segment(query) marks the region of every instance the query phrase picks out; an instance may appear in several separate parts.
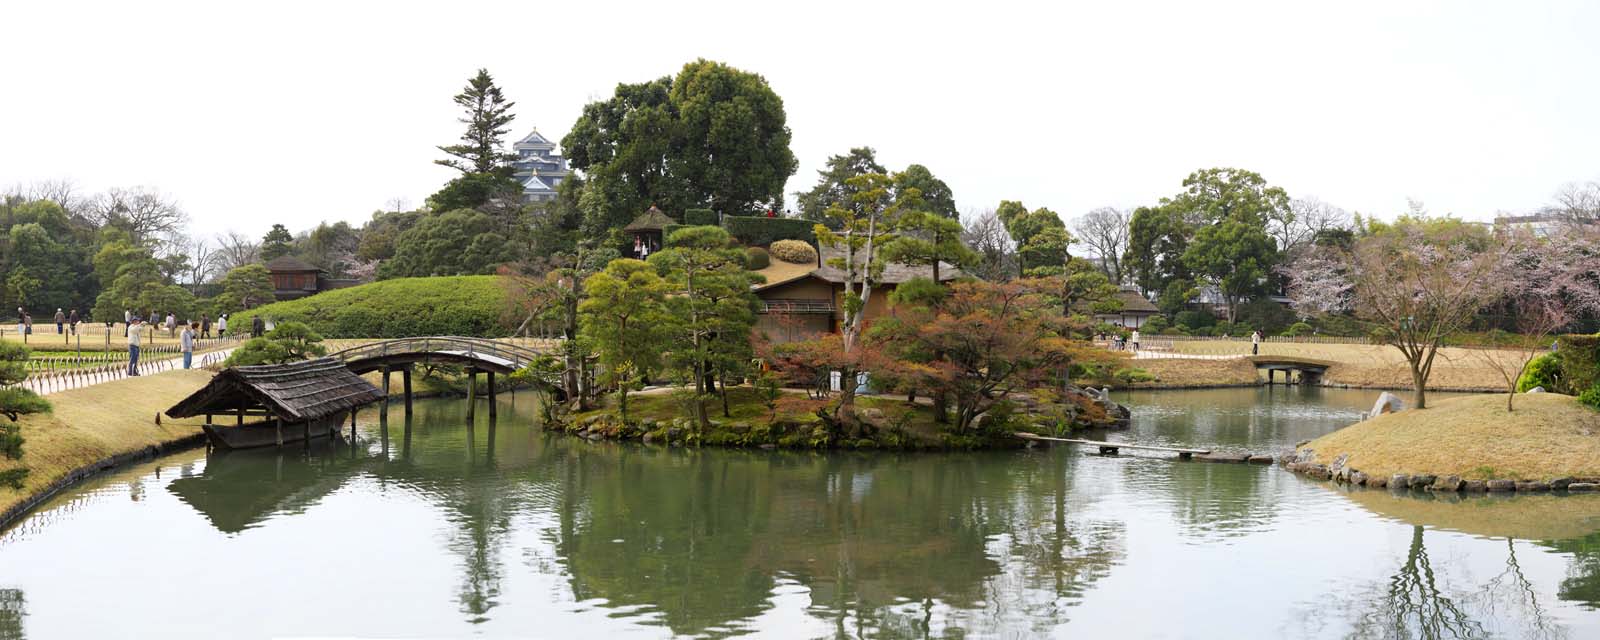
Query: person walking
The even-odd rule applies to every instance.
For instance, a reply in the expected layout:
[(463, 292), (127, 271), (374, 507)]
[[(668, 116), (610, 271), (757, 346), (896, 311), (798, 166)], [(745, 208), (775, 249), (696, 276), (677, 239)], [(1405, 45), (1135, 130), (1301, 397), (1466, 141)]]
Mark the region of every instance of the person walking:
[(200, 337), (206, 339), (210, 338), (212, 322), (208, 314), (202, 314), (201, 323)]
[(126, 338), (129, 332), (129, 327), (132, 322), (132, 315), (130, 310), (125, 309), (124, 314), (124, 334)]
[(227, 318), (227, 314), (220, 314), (217, 323), (217, 335), (219, 339), (224, 338), (228, 327)]
[(195, 339), (198, 335), (199, 323), (192, 322), (185, 327), (180, 337), (180, 343), (184, 369), (191, 369)]
[(72, 335), (77, 335), (76, 328), (81, 320), (78, 310), (75, 308), (71, 310), (68, 318), (68, 322)]
[(176, 337), (177, 320), (174, 314), (170, 310), (165, 319), (165, 325), (169, 332), (169, 337)]
[(141, 318), (133, 315), (125, 328), (128, 338), (129, 365), (128, 370), (128, 376), (139, 376), (138, 363), (140, 352), (140, 340), (144, 325)]
[(265, 323), (263, 319), (259, 314), (252, 319), (251, 330), (251, 338), (258, 338), (263, 336), (265, 332)]
[(1259, 349), (1261, 337), (1260, 330), (1253, 331), (1251, 338), (1252, 340), (1252, 355), (1259, 355)]
[(19, 307), (17, 313), (17, 332), (19, 336), (23, 336), (25, 338), (27, 329), (26, 324), (26, 311), (21, 307)]
[(1136, 353), (1140, 350), (1140, 331), (1136, 328), (1132, 331), (1129, 339), (1131, 343), (1133, 352)]
[(24, 335), (28, 336), (32, 334), (33, 322), (31, 314), (24, 312), (23, 317)]
[(65, 329), (66, 317), (61, 308), (58, 308), (54, 315), (53, 319), (56, 325), (58, 335), (65, 333)]

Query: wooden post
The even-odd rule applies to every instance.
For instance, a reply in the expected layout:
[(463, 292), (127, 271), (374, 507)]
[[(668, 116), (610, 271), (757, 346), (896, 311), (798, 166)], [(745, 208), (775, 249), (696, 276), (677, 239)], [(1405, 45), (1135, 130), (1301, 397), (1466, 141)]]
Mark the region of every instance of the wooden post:
[(310, 425), (310, 421), (308, 420), (302, 422), (302, 433), (303, 441), (305, 444), (305, 448), (309, 449), (311, 441)]
[(496, 377), (495, 372), (491, 371), (486, 374), (486, 380), (488, 388), (487, 392), (488, 410), (491, 423), (497, 415), (497, 410), (495, 401), (496, 397), (496, 391), (495, 387)]
[(468, 375), (467, 394), (467, 419), (470, 424), (475, 417), (476, 388), (477, 371), (469, 367), (466, 371)]
[(282, 429), (282, 424), (281, 420), (274, 420), (276, 442), (276, 446), (281, 448), (284, 443)]
[(356, 438), (357, 417), (358, 409), (353, 407), (350, 414), (350, 438), (353, 449)]
[(241, 405), (237, 411), (237, 425), (243, 425), (245, 418), (245, 406)]
[(391, 388), (391, 369), (387, 365), (382, 368), (382, 392), (384, 397), (380, 406), (380, 424), (387, 419), (389, 399)]
[(409, 418), (412, 414), (412, 367), (408, 365), (402, 369), (402, 379), (404, 398), (404, 410), (405, 416)]

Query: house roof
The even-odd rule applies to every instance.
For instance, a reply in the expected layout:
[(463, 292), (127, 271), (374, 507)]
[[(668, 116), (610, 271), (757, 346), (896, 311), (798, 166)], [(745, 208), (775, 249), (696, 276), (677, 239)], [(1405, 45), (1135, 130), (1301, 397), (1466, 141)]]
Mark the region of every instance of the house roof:
[(630, 232), (650, 230), (661, 231), (668, 225), (677, 224), (675, 220), (660, 210), (656, 206), (652, 205), (649, 210), (637, 217), (624, 228), (624, 232)]
[[(767, 282), (753, 287), (757, 292), (808, 277), (812, 277), (831, 283), (843, 283), (845, 279), (844, 270), (825, 264), (830, 259), (843, 257), (841, 252), (831, 249), (824, 249), (820, 254), (825, 266), (819, 267), (809, 264), (795, 264), (773, 259), (768, 267), (757, 271), (767, 278)], [(883, 272), (874, 282), (881, 284), (899, 284), (917, 277), (932, 278), (932, 266), (886, 263)], [(939, 276), (941, 282), (947, 282), (967, 275), (958, 268), (948, 263), (941, 262)]]
[(294, 257), (285, 255), (270, 261), (264, 264), (270, 272), (321, 272), (325, 270)]
[(534, 192), (554, 192), (553, 188), (535, 175), (530, 175), (523, 183), (524, 190)]
[(1116, 297), (1123, 303), (1123, 308), (1120, 313), (1145, 313), (1152, 314), (1159, 313), (1159, 309), (1134, 288), (1124, 287), (1118, 293)]
[(228, 368), (212, 378), (208, 384), (166, 411), (170, 418), (183, 418), (206, 414), (225, 414), (243, 407), (262, 407), (284, 423), (301, 423), (341, 413), (385, 399), (383, 393), (369, 382), (352, 372), (340, 361), (330, 357), (288, 364), (238, 367)]
[(537, 146), (553, 146), (552, 142), (546, 138), (535, 128), (526, 136), (517, 142), (516, 145)]

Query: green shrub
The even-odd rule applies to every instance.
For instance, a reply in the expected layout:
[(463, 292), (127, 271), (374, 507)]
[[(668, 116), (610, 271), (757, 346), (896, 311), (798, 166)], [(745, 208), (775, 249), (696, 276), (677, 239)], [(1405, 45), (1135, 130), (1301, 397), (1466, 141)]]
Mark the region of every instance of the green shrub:
[(770, 257), (768, 251), (759, 247), (751, 247), (745, 250), (745, 256), (746, 268), (750, 270), (760, 270), (770, 266)]
[(1367, 334), (1365, 325), (1360, 321), (1348, 316), (1338, 315), (1315, 317), (1311, 323), (1320, 335), (1343, 337), (1361, 337)]
[(769, 248), (770, 255), (782, 261), (794, 264), (815, 264), (818, 259), (817, 250), (811, 245), (805, 242), (797, 240), (781, 240), (771, 244)]
[(1114, 373), (1114, 377), (1119, 381), (1125, 383), (1134, 383), (1155, 381), (1156, 377), (1152, 374), (1145, 370), (1136, 368), (1124, 368), (1118, 370)]
[(1157, 315), (1147, 319), (1140, 328), (1142, 332), (1153, 334), (1157, 334), (1167, 329), (1171, 326), (1168, 320), (1163, 316)]
[(712, 225), (719, 225), (717, 214), (712, 209), (686, 209), (684, 219), (685, 225), (691, 226)]
[(1557, 351), (1560, 355), (1561, 377), (1571, 393), (1581, 389), (1588, 389), (1600, 382), (1600, 341), (1600, 336), (1592, 335), (1564, 335), (1559, 338)]
[(1200, 336), (1200, 334), (1197, 329), (1207, 328), (1216, 324), (1216, 319), (1214, 315), (1206, 312), (1189, 310), (1177, 313), (1174, 318), (1174, 322), (1178, 326), (1184, 327)]
[(1268, 335), (1280, 332), (1297, 320), (1294, 312), (1288, 307), (1265, 296), (1261, 296), (1244, 304), (1240, 305), (1237, 311), (1237, 316), (1240, 323), (1248, 325), (1252, 328), (1261, 330), (1264, 335)]
[(780, 240), (797, 240), (809, 243), (815, 242), (814, 228), (816, 223), (803, 219), (789, 218), (723, 215), (722, 226), (735, 238), (747, 246), (765, 246)]
[(662, 233), (663, 245), (666, 246), (672, 246), (670, 239), (674, 232), (696, 225), (676, 224), (669, 224), (664, 226)]
[(1561, 379), (1561, 361), (1558, 353), (1548, 353), (1537, 357), (1530, 361), (1526, 369), (1518, 379), (1516, 388), (1517, 392), (1525, 392), (1536, 387), (1543, 387), (1546, 391), (1560, 393), (1570, 393), (1571, 389), (1564, 386)]
[(1581, 404), (1596, 410), (1600, 410), (1600, 385), (1596, 385), (1590, 387), (1577, 397)]
[(1243, 322), (1219, 322), (1213, 329), (1213, 335), (1222, 336), (1231, 336), (1235, 337), (1244, 336), (1251, 334), (1253, 330), (1251, 325)]
[(326, 355), (327, 349), (322, 345), (323, 337), (301, 322), (284, 322), (261, 338), (252, 338), (234, 351), (224, 363), (227, 367), (278, 364), (284, 364)]
[(1295, 322), (1283, 330), (1281, 336), (1292, 337), (1312, 336), (1315, 332), (1315, 328), (1310, 324), (1303, 322)]
[(300, 322), (327, 338), (391, 338), (436, 335), (450, 335), (474, 337), (501, 337), (509, 333), (502, 319), (506, 309), (506, 291), (499, 276), (450, 276), (423, 278), (400, 278), (325, 292), (297, 300), (274, 303), (229, 316), (230, 330), (244, 332), (255, 316), (271, 317), (278, 323)]

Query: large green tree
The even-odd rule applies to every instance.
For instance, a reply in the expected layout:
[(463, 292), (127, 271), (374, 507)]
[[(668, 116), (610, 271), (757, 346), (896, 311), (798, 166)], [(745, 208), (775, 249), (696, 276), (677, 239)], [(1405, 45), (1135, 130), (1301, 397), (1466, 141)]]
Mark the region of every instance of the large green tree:
[(232, 269), (221, 279), (222, 293), (214, 300), (215, 312), (221, 314), (230, 314), (273, 302), (275, 298), (274, 289), (269, 272), (265, 266), (258, 264), (251, 264)]
[(1213, 285), (1221, 295), (1226, 306), (1228, 322), (1236, 321), (1238, 305), (1248, 296), (1262, 292), (1277, 260), (1275, 243), (1260, 226), (1232, 218), (1228, 218), (1200, 229), (1181, 258), (1187, 267)]
[(585, 173), (584, 193), (579, 199), (586, 235), (596, 237), (610, 233), (653, 204), (671, 212), (702, 207), (736, 215), (781, 206), (783, 185), (796, 168), (782, 101), (761, 76), (710, 61), (700, 60), (686, 64), (677, 76), (638, 84), (620, 84), (609, 99), (589, 104), (562, 143), (573, 166)]
[(894, 187), (896, 192), (904, 192), (910, 189), (916, 189), (922, 199), (924, 210), (949, 219), (959, 219), (959, 213), (956, 208), (952, 191), (946, 183), (933, 175), (928, 168), (920, 164), (912, 164), (894, 176)]
[(270, 230), (264, 235), (260, 249), (261, 258), (266, 262), (292, 253), (294, 246), (294, 237), (283, 224), (273, 224)]
[(848, 184), (849, 179), (868, 174), (887, 174), (888, 170), (877, 162), (874, 149), (870, 147), (855, 147), (844, 154), (829, 156), (823, 169), (817, 171), (819, 178), (817, 184), (810, 190), (796, 194), (800, 217), (817, 222), (825, 222), (827, 209), (840, 203), (852, 203), (855, 192)]
[(394, 256), (382, 264), (377, 274), (381, 278), (483, 274), (493, 274), (499, 266), (514, 259), (506, 237), (500, 233), (493, 219), (484, 213), (468, 208), (422, 218), (414, 227), (401, 233), (396, 240)]

